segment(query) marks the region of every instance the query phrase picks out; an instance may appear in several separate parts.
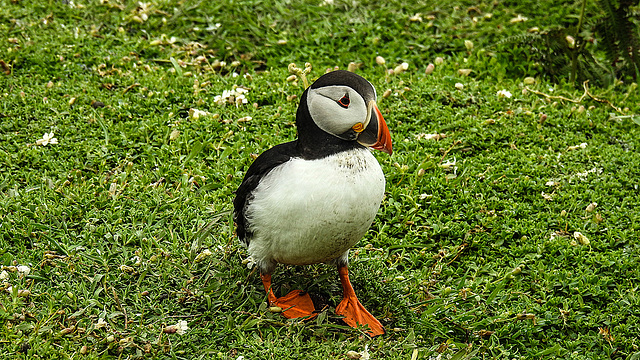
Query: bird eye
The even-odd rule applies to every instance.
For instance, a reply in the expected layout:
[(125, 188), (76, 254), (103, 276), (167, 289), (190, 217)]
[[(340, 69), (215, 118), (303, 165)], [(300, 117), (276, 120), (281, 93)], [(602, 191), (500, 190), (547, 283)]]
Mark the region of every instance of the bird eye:
[(345, 94), (341, 99), (337, 101), (338, 105), (339, 105), (344, 108), (348, 108), (350, 104), (350, 100), (348, 94)]

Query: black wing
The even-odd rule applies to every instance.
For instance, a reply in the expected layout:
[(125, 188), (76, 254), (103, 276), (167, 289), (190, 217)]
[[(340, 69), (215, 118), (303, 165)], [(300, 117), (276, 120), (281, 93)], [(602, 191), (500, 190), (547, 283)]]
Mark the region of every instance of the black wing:
[(248, 246), (252, 235), (249, 229), (248, 220), (245, 215), (245, 211), (252, 198), (252, 193), (264, 176), (277, 166), (286, 162), (296, 155), (296, 141), (293, 141), (278, 145), (264, 152), (252, 163), (244, 177), (243, 181), (236, 191), (236, 195), (233, 201), (234, 209), (234, 220), (236, 224), (237, 232), (239, 239)]

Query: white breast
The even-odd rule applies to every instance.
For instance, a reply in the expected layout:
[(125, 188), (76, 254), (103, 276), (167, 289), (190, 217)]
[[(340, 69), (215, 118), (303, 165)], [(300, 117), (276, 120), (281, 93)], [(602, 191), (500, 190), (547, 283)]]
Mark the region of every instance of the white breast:
[(248, 251), (263, 269), (271, 269), (278, 263), (301, 265), (331, 261), (343, 255), (366, 233), (374, 218), (384, 195), (385, 183), (384, 175), (377, 161), (368, 149), (356, 149), (317, 160), (306, 160), (294, 158), (273, 170), (263, 178), (253, 193), (253, 197), (245, 210), (253, 237), (250, 242)]

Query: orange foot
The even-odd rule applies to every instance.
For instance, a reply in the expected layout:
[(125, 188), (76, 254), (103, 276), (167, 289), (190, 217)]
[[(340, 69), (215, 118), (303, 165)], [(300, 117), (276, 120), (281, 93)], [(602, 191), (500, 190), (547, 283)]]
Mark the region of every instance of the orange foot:
[(271, 306), (277, 306), (283, 309), (282, 315), (288, 318), (314, 317), (318, 314), (315, 312), (315, 308), (309, 294), (300, 290), (295, 290), (284, 296), (279, 298), (276, 297), (271, 288), (271, 274), (262, 274), (261, 276), (264, 288), (268, 295), (268, 299)]
[(380, 322), (364, 308), (357, 298), (348, 278), (348, 268), (344, 266), (338, 269), (341, 281), (344, 291), (344, 297), (340, 304), (336, 307), (336, 314), (344, 316), (344, 321), (350, 326), (355, 328), (359, 325), (368, 325), (369, 329), (368, 333), (371, 337), (385, 334), (384, 328)]

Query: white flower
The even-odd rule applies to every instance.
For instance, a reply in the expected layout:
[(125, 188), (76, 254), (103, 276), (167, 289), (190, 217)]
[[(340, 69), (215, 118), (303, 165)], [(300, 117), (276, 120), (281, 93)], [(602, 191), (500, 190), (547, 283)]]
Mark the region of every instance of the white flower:
[(586, 148), (588, 144), (586, 143), (581, 143), (581, 144), (573, 146), (570, 146), (566, 149), (569, 151), (580, 149), (584, 149)]
[(447, 137), (447, 135), (443, 133), (425, 134), (427, 133), (420, 133), (413, 136), (418, 140), (422, 139), (431, 140), (439, 140)]
[(180, 335), (184, 335), (189, 328), (187, 324), (187, 321), (183, 320), (181, 320), (176, 324), (174, 326), (176, 329), (176, 333)]
[(45, 146), (49, 144), (58, 144), (58, 140), (54, 137), (54, 133), (53, 132), (47, 133), (45, 132), (42, 139), (38, 139), (36, 142), (37, 145), (40, 145)]
[(406, 62), (404, 62), (394, 68), (393, 71), (394, 74), (397, 75), (405, 71), (409, 68), (409, 64)]
[(464, 86), (462, 83), (455, 83), (455, 85), (454, 85), (456, 89), (461, 90), (465, 87)]
[(218, 95), (214, 97), (214, 102), (219, 105), (223, 105), (227, 103), (235, 104), (237, 108), (239, 105), (248, 103), (248, 100), (244, 94), (248, 92), (249, 90), (245, 88), (234, 86), (232, 90), (224, 90), (222, 95)]
[(21, 276), (25, 276), (29, 275), (30, 271), (30, 269), (28, 266), (22, 265), (21, 266), (17, 266), (17, 270)]
[(195, 263), (198, 263), (204, 260), (212, 255), (212, 252), (208, 249), (206, 249), (199, 253), (194, 260)]
[(357, 352), (352, 350), (347, 352), (346, 354), (347, 358), (352, 359), (367, 360), (371, 359), (368, 350), (368, 345), (365, 345), (365, 349), (361, 352)]
[(239, 105), (246, 104), (248, 103), (248, 99), (242, 94), (240, 94), (235, 97), (235, 103), (236, 107), (239, 107)]
[(510, 98), (512, 97), (512, 93), (508, 91), (503, 89), (504, 90), (499, 90), (496, 95), (499, 97), (504, 98)]
[(422, 18), (421, 13), (417, 13), (415, 14), (409, 18), (409, 21), (414, 22), (422, 22)]
[(528, 18), (523, 16), (519, 14), (516, 17), (511, 19), (510, 22), (511, 23), (516, 23), (523, 22), (528, 20)]
[(360, 359), (363, 360), (369, 360), (370, 358), (370, 356), (368, 352), (368, 345), (365, 345), (365, 349), (360, 353), (361, 355)]
[(138, 266), (141, 265), (141, 258), (137, 255), (133, 257), (129, 260), (134, 262), (134, 265)]
[(0, 271), (0, 280), (4, 281), (4, 280), (8, 279), (9, 275), (7, 271), (3, 270), (2, 271), (1, 273)]
[(206, 28), (204, 29), (208, 31), (213, 31), (219, 29), (221, 27), (221, 23), (215, 23), (215, 24), (210, 26)]
[(450, 170), (457, 171), (456, 161), (455, 157), (453, 161), (448, 160), (445, 162), (438, 165), (441, 168), (445, 171), (452, 171)]
[(324, 0), (320, 3), (320, 7), (321, 6), (333, 5), (334, 4), (334, 0)]
[(205, 111), (202, 111), (194, 108), (190, 108), (192, 109), (189, 109), (189, 117), (193, 119), (198, 119), (205, 116), (210, 115), (210, 113)]
[(253, 269), (253, 268), (256, 264), (255, 260), (250, 256), (249, 257), (243, 260), (242, 263), (246, 265), (248, 269)]
[(95, 329), (99, 329), (107, 326), (108, 325), (104, 318), (99, 318), (97, 323), (96, 323), (94, 327)]
[(582, 149), (586, 148), (587, 144), (588, 143), (580, 143), (582, 144), (572, 146), (568, 146), (567, 150), (569, 151), (576, 150), (582, 148)]
[(578, 177), (582, 180), (585, 180), (586, 177), (593, 173), (598, 174), (598, 175), (602, 173), (602, 168), (592, 168), (592, 169), (584, 171), (584, 172), (577, 173), (572, 177)]
[(590, 203), (586, 208), (585, 211), (588, 212), (593, 212), (598, 205), (596, 202), (592, 202), (594, 203)]
[(575, 38), (569, 35), (568, 34), (565, 38), (566, 41), (569, 48), (574, 48), (575, 46)]

